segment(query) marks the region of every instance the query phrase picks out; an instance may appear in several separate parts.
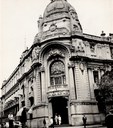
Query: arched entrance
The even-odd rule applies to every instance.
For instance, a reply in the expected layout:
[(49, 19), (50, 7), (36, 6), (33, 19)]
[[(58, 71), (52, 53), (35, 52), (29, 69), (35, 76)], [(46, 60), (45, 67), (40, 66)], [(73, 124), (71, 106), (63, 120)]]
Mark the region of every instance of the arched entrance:
[(61, 116), (62, 122), (62, 124), (68, 124), (69, 123), (68, 120), (68, 112), (67, 99), (63, 97), (54, 97), (56, 98), (52, 98), (51, 102), (52, 104), (53, 116), (54, 118), (56, 113)]

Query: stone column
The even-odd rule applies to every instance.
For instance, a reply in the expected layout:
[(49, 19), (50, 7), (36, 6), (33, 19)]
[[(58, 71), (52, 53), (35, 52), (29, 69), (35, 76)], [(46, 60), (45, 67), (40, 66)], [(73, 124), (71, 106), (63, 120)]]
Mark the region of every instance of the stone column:
[(19, 109), (22, 107), (21, 102), (21, 97), (22, 93), (21, 95), (22, 92), (20, 82), (19, 84), (19, 95), (18, 93), (19, 97)]
[(53, 113), (52, 112), (52, 103), (50, 101), (48, 104), (48, 111), (49, 117), (52, 117)]
[(39, 87), (41, 87), (40, 83), (41, 85), (40, 80), (40, 76), (38, 71), (35, 71), (34, 86), (33, 84), (34, 92), (34, 104), (37, 105), (41, 102), (41, 88)]
[(76, 90), (75, 80), (74, 76), (75, 78), (74, 74), (74, 70), (72, 69), (74, 69), (74, 65), (69, 65), (69, 83), (70, 91), (70, 95), (71, 99), (76, 99), (77, 98), (76, 95)]
[(45, 81), (46, 83), (45, 75), (45, 71), (44, 67), (41, 67), (41, 71), (40, 69), (41, 73), (41, 89), (42, 95), (42, 99), (41, 99), (44, 104), (46, 101), (46, 86)]
[(25, 84), (24, 88), (25, 86), (25, 106), (28, 107), (29, 107), (29, 90), (28, 81), (26, 79), (24, 86)]
[(95, 99), (94, 92), (94, 84), (93, 86), (94, 82), (93, 73), (91, 69), (88, 69), (88, 74), (90, 87), (90, 91), (91, 99)]

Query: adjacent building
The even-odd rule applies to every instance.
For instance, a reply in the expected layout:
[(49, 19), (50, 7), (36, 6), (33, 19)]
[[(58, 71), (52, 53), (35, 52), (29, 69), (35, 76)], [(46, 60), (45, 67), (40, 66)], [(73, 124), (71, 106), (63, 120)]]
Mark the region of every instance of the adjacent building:
[(102, 32), (101, 36), (96, 36), (84, 33), (78, 17), (77, 13), (73, 7), (65, 0), (52, 0), (47, 6), (44, 12), (43, 17), (40, 17), (38, 21), (38, 27), (39, 31), (36, 35), (33, 43), (31, 47), (26, 49), (21, 55), (20, 62), (8, 79), (3, 82), (2, 88), (2, 103), (4, 118), (4, 120), (7, 120), (7, 115), (11, 110), (15, 116), (21, 107), (25, 106), (31, 110), (32, 108), (32, 119), (28, 112), (28, 119), (27, 124), (32, 126), (34, 128), (43, 126), (43, 121), (45, 118), (47, 126), (49, 122), (49, 119), (57, 114), (61, 115), (62, 120), (62, 124), (77, 125), (83, 125), (82, 118), (84, 114), (86, 115), (88, 124), (93, 124), (100, 123), (104, 118), (100, 112), (98, 108), (97, 102), (95, 98), (94, 90), (98, 88), (98, 84), (101, 77), (105, 72), (105, 71), (110, 70), (113, 63), (113, 33), (106, 37), (104, 32)]

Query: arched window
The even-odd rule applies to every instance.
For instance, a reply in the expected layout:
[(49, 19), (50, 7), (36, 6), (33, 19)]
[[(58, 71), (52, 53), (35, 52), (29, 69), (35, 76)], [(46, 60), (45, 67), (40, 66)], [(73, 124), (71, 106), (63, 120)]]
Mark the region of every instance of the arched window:
[(52, 64), (50, 67), (50, 84), (53, 85), (61, 85), (65, 84), (65, 67), (63, 62), (61, 61), (56, 61), (53, 63)]

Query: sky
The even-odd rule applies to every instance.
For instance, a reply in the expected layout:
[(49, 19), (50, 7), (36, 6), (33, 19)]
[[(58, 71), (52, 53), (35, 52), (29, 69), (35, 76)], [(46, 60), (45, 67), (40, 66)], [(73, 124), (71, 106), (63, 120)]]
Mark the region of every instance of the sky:
[[(8, 79), (11, 74), (17, 66), (19, 63), (20, 57), (22, 53), (25, 49), (27, 46), (29, 49), (33, 42), (35, 36), (38, 32), (38, 27), (37, 22), (40, 15), (43, 15), (43, 13), (46, 7), (50, 2), (52, 0), (0, 0), (0, 87), (1, 87), (3, 80)], [(105, 32), (108, 37), (109, 33), (113, 33), (113, 0), (67, 0), (75, 9), (78, 15), (78, 17), (82, 26), (84, 34), (85, 33), (100, 36), (102, 30)]]

